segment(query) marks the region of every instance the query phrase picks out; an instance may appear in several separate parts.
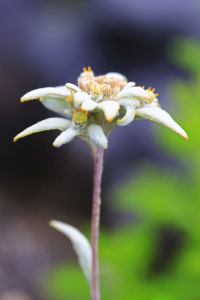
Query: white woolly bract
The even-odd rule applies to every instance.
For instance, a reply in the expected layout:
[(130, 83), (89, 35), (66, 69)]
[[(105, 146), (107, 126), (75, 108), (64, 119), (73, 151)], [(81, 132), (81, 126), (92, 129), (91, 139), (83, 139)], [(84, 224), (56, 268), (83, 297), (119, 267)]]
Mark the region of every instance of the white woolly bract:
[(134, 98), (123, 98), (119, 100), (118, 101), (119, 104), (124, 106), (127, 107), (125, 106), (139, 107), (140, 105), (140, 101), (138, 99)]
[(93, 100), (87, 99), (82, 103), (81, 108), (82, 110), (90, 112), (88, 111), (92, 111), (98, 106), (97, 103), (96, 104)]
[(59, 95), (57, 96), (65, 97), (70, 94), (69, 90), (67, 90), (64, 86), (62, 87), (55, 88), (51, 87), (41, 88), (33, 90), (27, 93), (21, 98), (21, 102), (22, 102), (30, 100), (36, 99), (50, 95)]
[(93, 142), (94, 141), (97, 144), (101, 146), (102, 148), (106, 149), (108, 146), (108, 141), (101, 127), (102, 126), (91, 124), (88, 128), (88, 132), (89, 136)]
[(65, 87), (68, 89), (69, 89), (75, 92), (82, 92), (80, 88), (79, 87), (75, 85), (70, 83), (66, 83)]
[(116, 99), (119, 100), (120, 98), (133, 97), (146, 99), (150, 99), (150, 97), (147, 91), (146, 92), (143, 88), (139, 87), (129, 87), (125, 89), (124, 89), (120, 92), (117, 94)]
[(127, 80), (125, 76), (119, 73), (115, 72), (108, 72), (110, 73), (106, 73), (105, 75), (107, 78), (111, 78), (121, 80)]
[(74, 94), (74, 100), (75, 104), (79, 104), (78, 105), (82, 103), (86, 100), (90, 100), (91, 99), (90, 95), (89, 95), (85, 92), (78, 92)]
[(21, 138), (38, 132), (50, 130), (57, 129), (63, 131), (70, 127), (72, 122), (66, 119), (62, 118), (50, 118), (43, 120), (27, 128), (16, 136), (14, 139), (14, 141), (16, 141)]
[(133, 87), (137, 84), (134, 82), (128, 82), (123, 89), (123, 90), (127, 88)]
[(153, 108), (147, 107), (143, 107), (145, 108), (138, 108), (136, 111), (136, 116), (139, 116), (162, 124), (171, 129), (180, 135), (187, 140), (188, 140), (188, 137), (186, 133), (172, 118), (167, 112), (160, 108), (156, 107), (151, 107)]
[(99, 102), (98, 107), (103, 110), (105, 117), (108, 122), (112, 121), (117, 115), (120, 108), (120, 106), (118, 102), (114, 101), (104, 101), (100, 103)]
[(58, 147), (59, 147), (66, 143), (70, 142), (76, 135), (78, 135), (77, 131), (75, 130), (76, 129), (70, 128), (60, 134), (55, 140), (53, 144), (53, 146)]
[(127, 106), (126, 108), (126, 112), (125, 116), (121, 119), (118, 120), (117, 123), (119, 126), (123, 126), (127, 125), (133, 121), (135, 116), (136, 111), (134, 107), (130, 106)]
[(72, 114), (72, 109), (70, 108), (69, 107), (66, 101), (65, 97), (61, 97), (54, 95), (50, 95), (40, 98), (41, 103), (47, 108), (52, 111), (57, 112), (55, 113), (62, 114), (64, 117), (66, 114), (65, 112), (68, 108), (71, 112), (70, 113), (71, 116)]

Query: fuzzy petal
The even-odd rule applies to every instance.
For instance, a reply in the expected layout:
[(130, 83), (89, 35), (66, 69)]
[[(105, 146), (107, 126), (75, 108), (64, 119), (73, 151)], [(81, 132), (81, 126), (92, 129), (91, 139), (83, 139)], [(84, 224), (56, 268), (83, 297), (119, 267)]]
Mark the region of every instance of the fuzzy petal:
[(120, 80), (126, 80), (127, 82), (127, 78), (123, 75), (119, 73), (115, 72), (110, 72), (104, 75), (108, 78), (112, 78)]
[(71, 115), (73, 114), (72, 110), (67, 103), (65, 99), (67, 98), (63, 97), (61, 99), (61, 97), (49, 95), (49, 96), (44, 97), (40, 98), (40, 100), (43, 105), (50, 110), (63, 115), (65, 116), (66, 115), (65, 111), (68, 110), (72, 111), (71, 112), (70, 116)]
[(150, 103), (145, 103), (143, 104), (145, 105), (141, 104), (141, 108), (152, 108), (156, 107), (160, 108), (160, 106), (159, 102), (153, 101)]
[(102, 148), (107, 149), (108, 145), (108, 141), (101, 127), (102, 126), (91, 124), (88, 128), (88, 132), (89, 136), (91, 139), (92, 140), (97, 144), (101, 146)]
[(85, 92), (78, 92), (74, 94), (74, 100), (75, 104), (79, 105), (81, 104), (86, 100), (91, 100), (91, 99), (90, 95)]
[(111, 122), (117, 115), (120, 108), (120, 106), (118, 102), (114, 101), (104, 101), (100, 103), (99, 102), (98, 107), (103, 110), (105, 117), (108, 122)]
[(128, 82), (123, 89), (123, 90), (127, 88), (133, 87), (137, 84), (134, 82)]
[(127, 107), (127, 106), (138, 107), (140, 106), (140, 101), (138, 99), (134, 98), (123, 98), (119, 100), (118, 101), (119, 104), (124, 106)]
[(125, 116), (121, 119), (119, 119), (118, 118), (117, 123), (119, 126), (123, 126), (127, 125), (134, 120), (135, 115), (136, 111), (134, 107), (130, 106), (126, 107), (126, 112)]
[(65, 109), (64, 113), (65, 117), (70, 118), (68, 119), (72, 119), (73, 115), (73, 110), (70, 108), (72, 107)]
[(136, 116), (142, 117), (162, 124), (171, 129), (187, 140), (188, 140), (188, 137), (186, 133), (172, 118), (166, 111), (160, 108), (156, 107), (152, 107), (152, 108), (147, 107), (145, 108), (138, 108), (136, 111)]
[(79, 87), (75, 85), (70, 83), (66, 83), (65, 87), (70, 90), (74, 91), (75, 92), (82, 92), (80, 88)]
[(66, 224), (62, 222), (52, 220), (49, 224), (56, 229), (61, 232), (70, 239), (72, 243), (79, 260), (79, 262), (86, 277), (89, 283), (90, 284), (91, 284), (92, 264), (92, 250), (89, 242), (87, 238), (78, 230), (74, 227), (70, 225)]
[(76, 130), (72, 128), (68, 128), (68, 129), (60, 134), (55, 140), (53, 144), (53, 146), (58, 147), (62, 146), (62, 145), (71, 141), (75, 136), (79, 134)]
[(132, 97), (147, 99), (150, 99), (150, 97), (147, 91), (146, 92), (143, 88), (139, 87), (130, 87), (125, 89), (124, 89), (120, 92), (117, 94), (116, 98), (117, 100), (121, 98)]
[(14, 141), (16, 141), (21, 138), (32, 134), (35, 133), (48, 130), (57, 129), (63, 131), (70, 127), (72, 122), (63, 118), (49, 118), (44, 120), (43, 120), (29, 127), (23, 131), (14, 138)]
[(51, 87), (41, 88), (33, 90), (27, 93), (21, 98), (21, 102), (27, 101), (30, 100), (36, 99), (50, 95), (55, 95), (63, 97), (65, 97), (70, 94), (69, 90), (67, 90), (64, 86), (62, 87), (54, 87), (56, 88)]
[(93, 100), (87, 99), (82, 103), (81, 109), (85, 111), (92, 111), (98, 106)]

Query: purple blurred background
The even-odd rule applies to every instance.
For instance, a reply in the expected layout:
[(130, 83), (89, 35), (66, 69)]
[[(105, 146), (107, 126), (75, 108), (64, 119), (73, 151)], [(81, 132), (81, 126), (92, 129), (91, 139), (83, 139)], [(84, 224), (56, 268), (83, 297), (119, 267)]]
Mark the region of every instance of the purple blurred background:
[[(43, 272), (49, 265), (74, 255), (69, 242), (46, 225), (50, 219), (58, 219), (74, 225), (81, 222), (88, 222), (90, 217), (92, 185), (92, 159), (86, 145), (78, 139), (59, 149), (55, 149), (51, 145), (57, 133), (53, 132), (37, 134), (13, 144), (12, 139), (20, 131), (36, 122), (53, 115), (37, 101), (20, 104), (19, 99), (27, 91), (40, 87), (62, 85), (68, 82), (75, 83), (83, 67), (91, 66), (96, 75), (112, 71), (120, 72), (139, 85), (155, 87), (160, 96), (161, 105), (169, 107), (168, 111), (173, 110), (173, 102), (169, 104), (167, 85), (176, 78), (187, 77), (181, 70), (171, 64), (166, 54), (167, 47), (171, 40), (180, 35), (196, 37), (200, 37), (199, 1), (171, 0), (166, 1), (154, 0), (104, 0), (98, 1), (68, 0), (20, 0), (16, 1), (0, 0), (0, 96), (1, 100), (0, 155), (1, 159), (0, 178), (0, 299), (14, 300), (14, 296), (10, 297), (5, 294), (9, 291), (17, 291), (25, 293), (32, 299), (43, 299), (38, 289)], [(118, 221), (119, 216), (112, 212), (107, 203), (109, 199), (109, 191), (122, 181), (127, 179), (132, 172), (134, 164), (140, 164), (143, 160), (152, 162), (161, 166), (177, 164), (172, 160), (162, 154), (155, 138), (153, 128), (148, 122), (140, 121), (125, 127), (115, 128), (109, 139), (109, 147), (105, 154), (105, 164), (103, 182), (102, 226), (111, 226)]]

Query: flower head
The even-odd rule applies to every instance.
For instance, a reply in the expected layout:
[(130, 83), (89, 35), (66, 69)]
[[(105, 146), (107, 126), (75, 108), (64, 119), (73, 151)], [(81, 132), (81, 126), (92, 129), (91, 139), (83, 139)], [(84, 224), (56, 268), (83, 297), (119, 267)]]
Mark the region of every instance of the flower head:
[(45, 107), (63, 116), (63, 118), (49, 118), (41, 121), (24, 130), (13, 139), (17, 141), (18, 139), (36, 132), (54, 129), (60, 129), (62, 132), (56, 139), (52, 145), (58, 147), (70, 141), (76, 136), (83, 138), (89, 143), (94, 143), (106, 149), (108, 144), (107, 137), (110, 132), (116, 125), (123, 126), (127, 125), (135, 119), (140, 118), (144, 118), (158, 122), (170, 128), (183, 137), (188, 140), (187, 134), (172, 118), (167, 112), (160, 108), (159, 102), (157, 96), (159, 95), (154, 93), (155, 89), (141, 87), (132, 82), (128, 82), (125, 76), (118, 73), (108, 73), (104, 75), (96, 76), (89, 66), (88, 69), (84, 68), (78, 79), (78, 85), (68, 83), (64, 86), (54, 88), (50, 87), (37, 89), (27, 93), (21, 98), (21, 102), (35, 99), (39, 99)]

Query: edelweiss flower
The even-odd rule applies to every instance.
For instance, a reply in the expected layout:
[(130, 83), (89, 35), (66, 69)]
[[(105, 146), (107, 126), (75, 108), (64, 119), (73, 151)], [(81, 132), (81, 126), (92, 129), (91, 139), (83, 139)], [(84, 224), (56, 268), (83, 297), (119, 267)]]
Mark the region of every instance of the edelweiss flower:
[(45, 107), (63, 116), (65, 118), (49, 118), (41, 121), (23, 131), (14, 138), (14, 142), (23, 137), (37, 132), (54, 129), (60, 129), (62, 132), (56, 139), (52, 145), (58, 147), (70, 141), (76, 136), (78, 136), (86, 140), (89, 144), (94, 143), (106, 149), (108, 144), (107, 137), (111, 130), (117, 125), (123, 126), (128, 124), (136, 118), (144, 118), (158, 122), (172, 129), (187, 140), (189, 139), (186, 133), (172, 118), (167, 112), (161, 109), (157, 97), (159, 95), (154, 93), (155, 89), (148, 88), (146, 91), (143, 87), (136, 86), (134, 82), (128, 82), (124, 76), (118, 73), (109, 73), (96, 77), (89, 66), (87, 70), (84, 68), (78, 79), (78, 86), (68, 83), (64, 86), (54, 88), (50, 87), (37, 89), (27, 93), (21, 98), (21, 102), (35, 99), (39, 99)]

